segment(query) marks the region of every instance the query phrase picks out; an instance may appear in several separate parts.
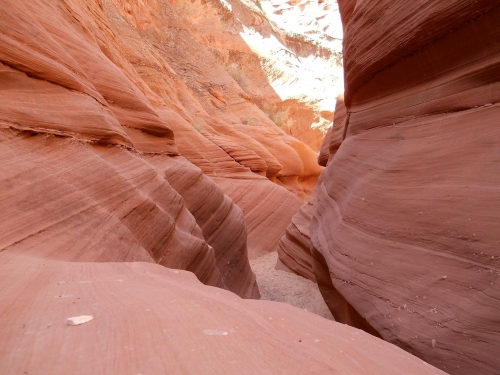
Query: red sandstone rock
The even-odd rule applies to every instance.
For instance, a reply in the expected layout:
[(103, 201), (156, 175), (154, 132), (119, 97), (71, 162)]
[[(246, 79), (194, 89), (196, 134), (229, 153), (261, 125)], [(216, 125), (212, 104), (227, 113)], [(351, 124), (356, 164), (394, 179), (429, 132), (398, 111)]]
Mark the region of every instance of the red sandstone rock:
[(278, 253), (280, 262), (288, 269), (299, 275), (314, 281), (316, 281), (313, 269), (313, 265), (314, 261), (311, 254), (310, 227), (312, 217), (316, 209), (317, 199), (320, 187), (322, 183), (321, 175), (318, 184), (318, 188), (314, 190), (308, 202), (299, 209), (297, 213), (293, 216), (292, 221), (286, 229), (285, 233), (278, 243)]
[(500, 5), (493, 1), (460, 2), (456, 1), (411, 2), (394, 0), (377, 2), (340, 0), (345, 32), (346, 118), (346, 137), (325, 171), (311, 225), (311, 235), (316, 279), (336, 319), (370, 331), (416, 355), (451, 374), (500, 374), (500, 321), (498, 312), (500, 297), (500, 230), (500, 191), (499, 166), (500, 134), (498, 127), (500, 92)]
[[(0, 71), (2, 83), (0, 121), (2, 128), (38, 134), (50, 134), (82, 140), (86, 149), (75, 149), (73, 154), (90, 164), (97, 157), (85, 151), (102, 148), (86, 142), (125, 146), (130, 151), (122, 150), (97, 175), (124, 174), (112, 163), (121, 163), (120, 158), (137, 160), (143, 171), (168, 181), (177, 186), (184, 201), (174, 212), (183, 212), (182, 226), (189, 221), (187, 232), (199, 239), (197, 254), (178, 249), (180, 255), (173, 256), (168, 249), (184, 241), (182, 235), (175, 241), (165, 243), (154, 230), (145, 234), (135, 233), (128, 243), (139, 240), (140, 254), (120, 254), (111, 228), (107, 244), (98, 251), (106, 259), (151, 259), (173, 267), (190, 267), (204, 281), (222, 286), (218, 273), (222, 270), (227, 287), (243, 296), (256, 296), (256, 287), (246, 259), (245, 224), (237, 208), (221, 195), (221, 191), (190, 164), (172, 156), (181, 154), (224, 187), (249, 185), (255, 188), (242, 199), (232, 188), (225, 188), (242, 204), (244, 218), (248, 224), (251, 256), (273, 251), (286, 225), (299, 206), (300, 201), (264, 178), (283, 186), (305, 201), (321, 170), (314, 162), (315, 154), (306, 146), (283, 132), (253, 102), (241, 101), (244, 92), (206, 47), (193, 38), (197, 30), (176, 16), (176, 12), (167, 1), (146, 2), (139, 7), (132, 2), (118, 0), (103, 2), (75, 3), (7, 2), (2, 13), (1, 56), (4, 63)], [(139, 222), (150, 214), (157, 201), (151, 197), (151, 203), (136, 208), (137, 216), (126, 217), (128, 225), (142, 227)], [(106, 197), (98, 194), (99, 186), (92, 187), (94, 170), (89, 167), (89, 173), (75, 189), (95, 189), (93, 197), (98, 207)], [(206, 203), (189, 189), (190, 178), (198, 181), (211, 200)], [(54, 245), (57, 258), (66, 250), (69, 258), (89, 252), (85, 246), (74, 255), (70, 246)], [(161, 209), (176, 219), (163, 227), (167, 233), (177, 227), (174, 221), (180, 219), (165, 206)], [(37, 165), (37, 137), (27, 150), (32, 156), (31, 165)], [(219, 213), (210, 220), (199, 210), (203, 204)], [(55, 154), (44, 159), (44, 168), (51, 164), (50, 176), (58, 172), (58, 166), (50, 161)], [(210, 103), (214, 98), (224, 106), (215, 108)], [(86, 233), (90, 233), (102, 224), (91, 224)], [(49, 140), (57, 147), (66, 147), (64, 142)], [(241, 124), (241, 118), (254, 119), (252, 124)], [(36, 214), (34, 219), (44, 223), (46, 216)], [(45, 193), (41, 188), (36, 194), (42, 199)], [(192, 248), (192, 240), (186, 240), (185, 246)], [(213, 255), (220, 270), (214, 269)], [(67, 243), (61, 238), (53, 238), (56, 242)], [(7, 133), (7, 138), (12, 142), (13, 133)], [(173, 130), (177, 136), (174, 145)], [(58, 202), (58, 196), (50, 204)]]
[[(248, 266), (245, 222), (249, 230), (248, 249), (251, 254), (270, 252), (301, 202), (290, 190), (303, 198), (320, 170), (311, 163), (311, 153), (271, 123), (254, 104), (246, 102), (239, 109), (236, 100), (241, 92), (209, 53), (194, 42), (188, 26), (174, 16), (173, 8), (162, 0), (137, 3), (126, 1), (5, 1), (0, 16), (0, 158), (0, 221), (2, 230), (0, 234), (0, 372), (81, 373), (175, 372), (198, 373), (259, 373), (270, 369), (290, 372), (399, 373), (440, 374), (438, 370), (395, 348), (349, 327), (333, 324), (291, 307), (269, 303), (247, 303), (227, 291), (202, 286), (191, 274), (158, 266), (191, 270), (202, 283), (226, 288), (246, 297), (258, 297), (254, 276)], [(94, 319), (78, 326), (66, 326), (67, 318), (91, 315)], [(241, 115), (254, 115), (258, 125), (241, 124)], [(210, 94), (209, 87), (220, 87), (220, 91)], [(240, 210), (228, 196), (240, 204)]]
[[(358, 374), (362, 372), (385, 375), (407, 374), (436, 375), (444, 373), (396, 347), (354, 328), (327, 320), (306, 311), (285, 304), (267, 301), (242, 300), (233, 293), (202, 285), (191, 273), (169, 269), (148, 263), (79, 263), (39, 259), (3, 251), (0, 255), (0, 318), (0, 373), (61, 374), (94, 374), (98, 373), (123, 374), (135, 373), (236, 374), (285, 373)], [(66, 326), (67, 318), (90, 314), (95, 319), (78, 326)]]
[(41, 135), (20, 134), (13, 131), (1, 131), (2, 159), (1, 174), (3, 183), (1, 211), (2, 233), (0, 247), (3, 252), (13, 252), (44, 258), (80, 262), (139, 261), (154, 261), (165, 266), (190, 270), (198, 276), (201, 281), (211, 285), (222, 286), (223, 282), (219, 271), (216, 266), (213, 250), (205, 241), (195, 220), (185, 206), (183, 199), (168, 183), (158, 170), (137, 154), (116, 147), (96, 146), (72, 139)]
[(193, 167), (185, 158), (166, 158), (162, 156), (153, 156), (148, 159), (151, 163), (165, 172), (165, 176), (171, 185), (184, 199), (186, 206), (195, 218), (203, 233), (204, 240), (213, 247), (217, 266), (226, 284), (230, 286), (230, 290), (245, 298), (258, 298), (259, 294), (254, 275), (249, 265), (247, 250), (247, 231), (242, 211), (229, 197), (216, 187), (215, 183), (198, 169)]
[(249, 256), (252, 259), (276, 250), (279, 241), (289, 223), (291, 217), (295, 214), (302, 204), (300, 200), (285, 189), (264, 179), (256, 180), (247, 180), (224, 178), (214, 178), (215, 181), (228, 196), (242, 209), (247, 227), (248, 233), (248, 240), (247, 240)]
[(328, 162), (332, 160), (346, 135), (346, 109), (343, 97), (338, 96), (336, 104), (335, 119), (335, 123), (328, 131), (326, 135), (318, 157), (318, 164), (322, 166), (327, 166)]
[[(0, 70), (2, 86), (0, 106), (2, 173), (3, 182), (1, 220), (3, 231), (0, 241), (2, 251), (12, 251), (50, 259), (78, 261), (154, 261), (165, 266), (190, 270), (204, 283), (228, 288), (245, 297), (259, 297), (254, 275), (250, 269), (246, 253), (246, 228), (242, 213), (222, 191), (196, 167), (179, 156), (168, 121), (180, 121), (162, 99), (155, 95), (122, 53), (99, 3), (66, 3), (58, 7), (53, 3), (35, 2), (7, 2), (1, 15), (2, 23), (2, 58), (5, 63)], [(198, 186), (204, 193), (203, 199), (196, 199), (192, 186)], [(238, 165), (226, 152), (220, 152), (230, 163)], [(242, 172), (253, 174), (240, 166)]]

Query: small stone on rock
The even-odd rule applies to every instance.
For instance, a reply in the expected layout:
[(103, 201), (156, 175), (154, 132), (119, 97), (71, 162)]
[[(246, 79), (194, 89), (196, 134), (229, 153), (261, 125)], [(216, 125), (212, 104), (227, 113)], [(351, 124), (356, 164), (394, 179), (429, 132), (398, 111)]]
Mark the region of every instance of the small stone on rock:
[(67, 319), (67, 325), (72, 326), (80, 325), (85, 323), (89, 322), (94, 319), (93, 316), (89, 315), (82, 315), (80, 316), (72, 317)]

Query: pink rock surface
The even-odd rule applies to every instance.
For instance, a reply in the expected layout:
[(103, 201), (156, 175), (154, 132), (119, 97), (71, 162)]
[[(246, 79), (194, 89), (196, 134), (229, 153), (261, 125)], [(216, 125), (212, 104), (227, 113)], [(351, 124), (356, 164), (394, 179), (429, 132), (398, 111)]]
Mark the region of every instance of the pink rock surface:
[[(333, 322), (286, 304), (264, 301), (242, 300), (233, 293), (202, 285), (191, 273), (173, 270), (149, 263), (78, 263), (39, 259), (3, 251), (0, 255), (0, 319), (0, 373), (56, 374), (137, 373), (159, 374), (170, 373), (201, 374), (315, 373), (344, 374), (402, 374), (436, 375), (444, 373), (398, 348), (351, 327)], [(90, 314), (94, 320), (77, 326), (66, 326), (67, 318)]]
[(248, 235), (247, 245), (249, 257), (253, 259), (276, 250), (281, 237), (285, 231), (292, 217), (302, 205), (301, 201), (285, 189), (264, 179), (260, 180), (246, 180), (223, 178), (213, 178), (218, 186), (242, 209), (247, 227)]
[[(310, 226), (312, 217), (316, 209), (319, 188), (322, 183), (322, 175), (321, 175), (316, 188), (307, 203), (303, 205), (293, 217), (290, 224), (286, 229), (285, 233), (278, 243), (278, 253), (280, 262), (288, 269), (299, 275), (316, 282), (313, 267), (314, 260), (310, 250), (311, 245), (310, 236)], [(328, 143), (328, 136), (324, 141)]]
[(346, 118), (346, 137), (325, 171), (311, 225), (311, 235), (316, 279), (336, 319), (365, 329), (401, 347), (451, 374), (500, 374), (500, 321), (498, 312), (500, 296), (500, 198), (500, 134), (498, 127), (500, 92), (500, 8), (497, 1), (462, 2), (450, 1), (407, 2), (394, 0), (377, 2), (340, 0), (345, 32)]
[(153, 156), (148, 159), (151, 163), (165, 172), (165, 177), (173, 188), (183, 197), (186, 206), (192, 214), (202, 231), (204, 240), (213, 247), (217, 266), (226, 284), (231, 285), (229, 289), (244, 298), (259, 298), (259, 293), (255, 278), (248, 261), (247, 246), (247, 229), (242, 210), (226, 195), (215, 184), (213, 180), (203, 174), (200, 169), (194, 168), (185, 158), (166, 158), (162, 156)]
[(138, 155), (119, 148), (88, 145), (75, 140), (41, 135), (20, 135), (16, 132), (3, 132), (1, 133), (2, 157), (1, 175), (4, 188), (2, 192), (0, 220), (3, 224), (0, 246), (3, 252), (14, 252), (43, 258), (80, 262), (137, 261), (154, 261), (165, 266), (189, 270), (195, 273), (201, 281), (211, 285), (224, 286), (220, 272), (215, 263), (214, 251), (205, 241), (201, 230), (180, 196), (168, 183), (159, 171)]

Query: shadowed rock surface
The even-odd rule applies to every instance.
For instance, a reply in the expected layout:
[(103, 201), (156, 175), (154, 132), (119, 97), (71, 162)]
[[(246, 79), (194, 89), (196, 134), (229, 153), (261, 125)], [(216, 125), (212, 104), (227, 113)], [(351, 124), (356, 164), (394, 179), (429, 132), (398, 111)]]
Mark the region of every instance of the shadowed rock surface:
[[(498, 374), (500, 370), (500, 317), (498, 313), (500, 296), (500, 177), (500, 134), (498, 127), (500, 92), (500, 5), (493, 1), (429, 1), (425, 2), (385, 1), (377, 2), (342, 0), (340, 4), (344, 26), (344, 45), (346, 88), (344, 102), (337, 102), (338, 118), (326, 138), (319, 158), (322, 165), (328, 165), (317, 188), (317, 197), (310, 227), (292, 224), (280, 246), (294, 241), (297, 233), (310, 231), (314, 276), (336, 320), (361, 328), (399, 346), (451, 374)], [(308, 257), (307, 236), (302, 236), (298, 246), (288, 246), (288, 254), (279, 253), (286, 265), (308, 275), (309, 269), (301, 270), (304, 257)], [(303, 223), (305, 214), (301, 211), (291, 223)]]

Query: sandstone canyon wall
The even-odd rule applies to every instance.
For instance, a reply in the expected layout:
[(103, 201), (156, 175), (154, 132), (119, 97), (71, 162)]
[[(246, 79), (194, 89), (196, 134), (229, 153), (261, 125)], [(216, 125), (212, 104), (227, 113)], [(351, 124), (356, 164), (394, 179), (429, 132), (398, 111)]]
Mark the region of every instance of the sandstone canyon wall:
[(283, 263), (299, 270), (306, 258), (312, 262), (303, 273), (307, 277), (311, 269), (336, 320), (359, 327), (403, 348), (450, 374), (500, 374), (500, 317), (498, 313), (500, 296), (500, 134), (498, 125), (500, 93), (500, 6), (496, 1), (427, 1), (423, 2), (340, 0), (344, 28), (345, 102), (339, 101), (335, 125), (328, 134), (319, 157), (320, 164), (328, 165), (317, 188), (310, 226), (300, 230), (310, 236), (311, 254), (304, 235), (298, 246), (290, 246), (293, 236), (285, 237), (281, 242)]
[[(319, 191), (322, 185), (322, 179), (323, 175), (320, 175), (316, 186), (307, 203), (301, 207), (297, 213), (293, 216), (292, 221), (286, 230), (285, 234), (278, 243), (277, 249), (279, 256), (279, 262), (284, 265), (286, 269), (311, 280), (316, 281), (313, 268), (313, 259), (311, 253), (311, 243), (310, 234), (311, 220), (316, 208)], [(344, 136), (346, 117), (346, 109), (343, 98), (343, 95), (339, 95), (336, 102), (335, 119), (334, 125), (328, 129), (318, 156), (318, 164), (326, 167), (328, 162), (332, 160), (341, 144)]]
[[(39, 374), (153, 373), (222, 374), (245, 373), (304, 373), (439, 374), (443, 373), (402, 350), (355, 329), (326, 320), (296, 308), (271, 302), (244, 300), (237, 296), (254, 299), (260, 294), (249, 266), (247, 252), (256, 254), (272, 250), (279, 237), (320, 173), (312, 150), (277, 127), (261, 109), (250, 101), (236, 101), (242, 89), (196, 38), (168, 1), (156, 0), (134, 2), (122, 0), (54, 1), (3, 1), (0, 16), (0, 350), (0, 372)], [(66, 318), (90, 314), (94, 319), (80, 326), (67, 326)], [(258, 126), (242, 122), (240, 117), (261, 118)]]
[[(247, 244), (253, 256), (273, 250), (291, 216), (298, 208), (319, 175), (320, 169), (314, 162), (315, 154), (310, 148), (281, 130), (254, 103), (242, 99), (244, 92), (210, 51), (195, 39), (193, 27), (178, 16), (174, 7), (167, 1), (134, 2), (120, 1), (61, 2), (5, 2), (0, 18), (1, 68), (0, 114), (2, 166), (1, 251), (68, 261), (146, 261), (193, 271), (203, 283), (227, 288), (245, 297), (258, 297), (258, 289), (248, 263)], [(241, 117), (261, 118), (258, 124), (245, 124)]]
[[(180, 153), (214, 180), (233, 201), (243, 210), (248, 232), (248, 247), (251, 258), (273, 250), (292, 216), (311, 192), (321, 170), (315, 162), (316, 155), (309, 147), (287, 134), (273, 122), (248, 95), (228, 71), (227, 63), (214, 48), (206, 44), (206, 40), (226, 40), (229, 36), (232, 49), (244, 49), (246, 56), (253, 61), (257, 59), (240, 35), (234, 31), (210, 37), (210, 30), (219, 30), (212, 25), (208, 30), (202, 22), (205, 18), (220, 27), (228, 27), (235, 17), (219, 4), (185, 4), (194, 9), (189, 11), (179, 4), (172, 5), (166, 1), (140, 3), (121, 1), (116, 3), (104, 2), (105, 10), (118, 38), (121, 50), (147, 84), (147, 88), (162, 99), (169, 108), (163, 104), (156, 112), (169, 119), (169, 124), (175, 132), (177, 146)], [(252, 68), (261, 81), (266, 77), (259, 65), (250, 63), (243, 66)], [(267, 89), (261, 89), (266, 99), (272, 90), (261, 82)], [(200, 13), (204, 16), (195, 19), (196, 23), (185, 15), (193, 16)], [(291, 191), (292, 195), (269, 180)], [(225, 46), (226, 54), (235, 55), (230, 50)]]

